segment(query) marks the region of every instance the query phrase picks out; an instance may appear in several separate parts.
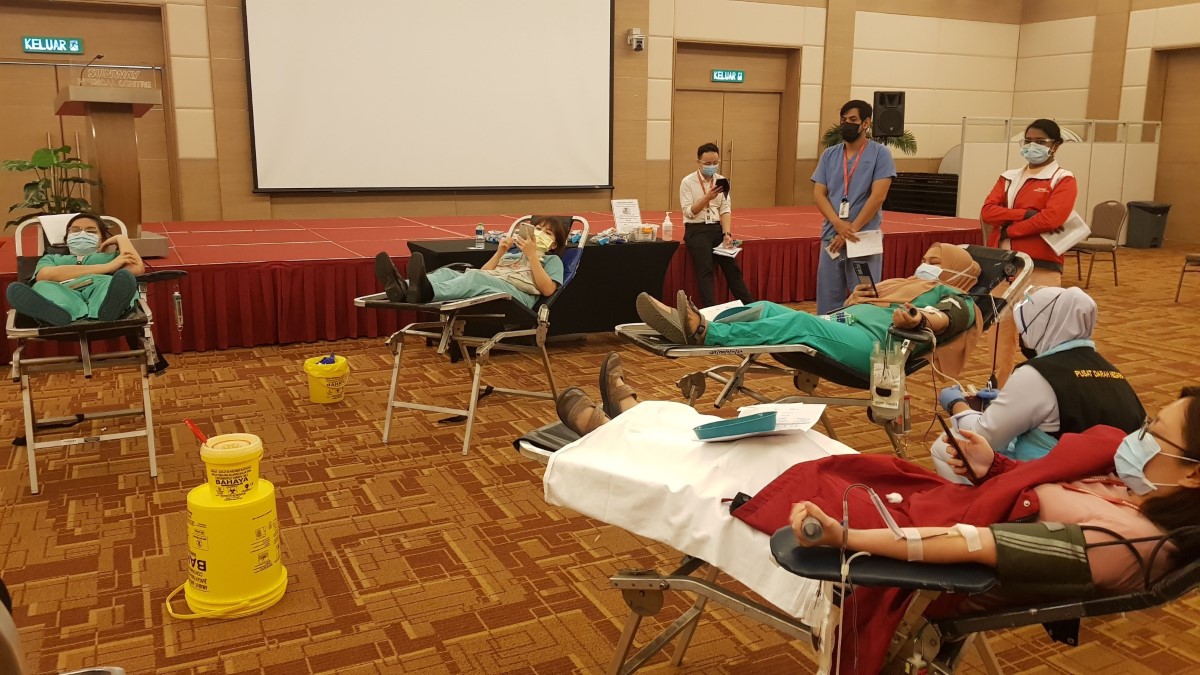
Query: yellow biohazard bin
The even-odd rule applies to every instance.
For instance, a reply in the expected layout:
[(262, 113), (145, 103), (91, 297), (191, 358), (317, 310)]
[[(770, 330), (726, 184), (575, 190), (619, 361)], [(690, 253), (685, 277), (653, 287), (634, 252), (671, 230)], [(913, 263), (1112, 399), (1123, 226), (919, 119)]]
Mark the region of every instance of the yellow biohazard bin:
[[(208, 439), (200, 449), (208, 472), (208, 482), (192, 489), (187, 495), (189, 564), (187, 581), (166, 598), (166, 608), (169, 615), (181, 619), (208, 618), (235, 618), (257, 613), (273, 605), (282, 597), (287, 585), (287, 572), (281, 558), (280, 535), (273, 483), (259, 477), (258, 465), (262, 454), (262, 441), (251, 434), (226, 434)], [(182, 589), (191, 614), (175, 612), (170, 602)]]
[(315, 403), (334, 403), (342, 401), (344, 397), (344, 389), (348, 379), (349, 369), (346, 359), (341, 356), (333, 356), (334, 363), (321, 363), (330, 357), (316, 357), (308, 359), (304, 362), (304, 369), (308, 377), (310, 400)]

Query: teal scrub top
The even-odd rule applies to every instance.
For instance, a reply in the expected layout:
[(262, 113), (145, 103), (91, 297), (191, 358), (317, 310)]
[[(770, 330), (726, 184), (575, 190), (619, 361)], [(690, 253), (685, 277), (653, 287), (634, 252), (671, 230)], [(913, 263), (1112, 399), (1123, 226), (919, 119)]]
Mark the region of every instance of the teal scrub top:
[[(882, 343), (886, 340), (889, 330), (892, 326), (893, 312), (896, 308), (902, 307), (903, 303), (895, 303), (886, 308), (870, 304), (858, 304), (847, 307), (844, 311), (853, 317), (854, 323), (861, 326), (874, 335), (876, 339)], [(974, 315), (973, 303), (959, 290), (943, 284), (938, 284), (912, 301), (913, 305), (920, 308), (936, 305), (947, 297), (954, 296), (965, 302), (971, 308), (972, 324)]]
[(38, 274), (43, 268), (70, 265), (101, 265), (109, 263), (120, 255), (119, 251), (113, 252), (98, 252), (85, 255), (81, 259), (77, 256), (69, 254), (47, 254), (42, 256), (37, 263), (34, 274), (35, 281)]

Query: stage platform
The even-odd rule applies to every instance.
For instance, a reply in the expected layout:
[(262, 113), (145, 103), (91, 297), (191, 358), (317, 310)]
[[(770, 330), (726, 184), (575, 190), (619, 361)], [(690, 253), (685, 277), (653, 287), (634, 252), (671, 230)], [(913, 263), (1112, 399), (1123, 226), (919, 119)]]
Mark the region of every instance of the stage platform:
[[(407, 264), (409, 240), (473, 238), (478, 222), (490, 230), (506, 229), (519, 214), (500, 215), (248, 221), (192, 221), (143, 224), (145, 230), (165, 235), (170, 241), (170, 256), (146, 261), (154, 269), (184, 269), (190, 276), (177, 285), (184, 297), (185, 328), (177, 333), (171, 315), (172, 283), (153, 288), (151, 298), (160, 348), (171, 353), (386, 335), (416, 317), (354, 309), (351, 298), (380, 290), (373, 273), (373, 256), (382, 249), (397, 259), (403, 273)], [(815, 298), (815, 275), (822, 218), (814, 207), (736, 209), (732, 232), (746, 243), (739, 259), (749, 288), (757, 298), (779, 302), (795, 302)], [(885, 212), (885, 278), (910, 275), (926, 248), (933, 242), (979, 243), (981, 230), (975, 220)], [(670, 265), (662, 291), (670, 298), (681, 287), (694, 296), (695, 284), (690, 258), (681, 245)], [(15, 280), (14, 246), (0, 249), (0, 289)], [(612, 213), (584, 212), (594, 234), (613, 225)], [(673, 213), (675, 239), (681, 239), (684, 229), (678, 212)], [(664, 212), (642, 212), (646, 222), (661, 223)], [(13, 344), (0, 345), (0, 360), (7, 363)], [(718, 297), (730, 297), (718, 272)]]

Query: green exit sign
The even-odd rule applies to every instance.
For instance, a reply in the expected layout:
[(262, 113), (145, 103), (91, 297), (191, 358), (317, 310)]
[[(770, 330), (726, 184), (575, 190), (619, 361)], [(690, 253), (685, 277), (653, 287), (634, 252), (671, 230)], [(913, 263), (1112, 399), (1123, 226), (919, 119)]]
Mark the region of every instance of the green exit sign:
[(28, 53), (84, 54), (82, 38), (37, 36), (22, 36), (23, 52)]
[(744, 71), (740, 70), (725, 70), (715, 69), (711, 71), (711, 81), (725, 83), (742, 83), (744, 80)]

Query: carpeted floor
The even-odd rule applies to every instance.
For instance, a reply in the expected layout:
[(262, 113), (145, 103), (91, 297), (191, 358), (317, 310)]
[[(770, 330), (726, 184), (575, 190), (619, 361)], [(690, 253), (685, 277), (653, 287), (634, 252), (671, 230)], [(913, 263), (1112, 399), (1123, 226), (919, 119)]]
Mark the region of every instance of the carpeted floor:
[[(30, 495), (24, 448), (0, 448), (0, 573), (12, 591), (30, 672), (51, 673), (95, 665), (120, 665), (130, 673), (544, 673), (603, 672), (627, 612), (619, 593), (606, 589), (608, 576), (621, 568), (670, 567), (679, 555), (664, 547), (543, 502), (539, 467), (511, 450), (513, 437), (554, 417), (551, 402), (490, 398), (481, 407), (471, 456), (460, 456), (462, 425), (437, 424), (438, 414), (400, 413), (389, 446), (379, 441), (391, 356), (380, 340), (359, 341), (184, 355), (154, 384), (160, 473), (157, 483), (148, 477), (144, 441), (96, 443), (38, 453), (42, 494)], [(166, 617), (162, 601), (187, 576), (186, 491), (205, 480), (196, 442), (182, 422), (189, 417), (209, 433), (250, 432), (262, 437), (266, 450), (261, 472), (275, 483), (290, 586), (280, 604), (252, 618), (183, 622)], [(1172, 303), (1183, 250), (1122, 250), (1119, 290), (1100, 266), (1090, 289), (1101, 305), (1100, 349), (1126, 373), (1151, 411), (1170, 401), (1184, 384), (1200, 383), (1195, 315), (1200, 307), (1200, 279), (1190, 278), (1181, 304)], [(1161, 608), (1085, 623), (1079, 648), (1049, 642), (1041, 628), (1028, 628), (990, 636), (1006, 673), (1200, 673), (1200, 594)], [(814, 672), (811, 649), (805, 644), (717, 607), (699, 626), (682, 673)], [(585, 344), (560, 345), (552, 353), (560, 386), (579, 384), (593, 391), (603, 353), (617, 349), (644, 398), (679, 398), (674, 382), (697, 364), (660, 360), (603, 335)], [(54, 376), (43, 390), (64, 393), (43, 398), (41, 413), (66, 414), (83, 405), (116, 405), (137, 383), (128, 375), (89, 383), (80, 377)], [(466, 371), (416, 349), (401, 382), (410, 395), (456, 403)], [(309, 403), (301, 361), (332, 349), (348, 358), (353, 374), (344, 403), (326, 406)], [(917, 410), (910, 452), (925, 462), (933, 394), (926, 371), (910, 383)], [(857, 412), (834, 414), (844, 441), (863, 451), (886, 452), (885, 436)], [(500, 357), (506, 385), (535, 386), (541, 381), (536, 362), (523, 356)], [(0, 407), (0, 438), (22, 433), (18, 386), (9, 382)], [(687, 599), (672, 596), (667, 610), (643, 623), (643, 634), (677, 616)], [(982, 350), (964, 381), (982, 384), (991, 350)], [(791, 382), (781, 378), (763, 381), (764, 391), (784, 396)], [(660, 655), (643, 672), (676, 672)], [(972, 654), (963, 672), (983, 672)], [(711, 410), (712, 387), (698, 406)]]

